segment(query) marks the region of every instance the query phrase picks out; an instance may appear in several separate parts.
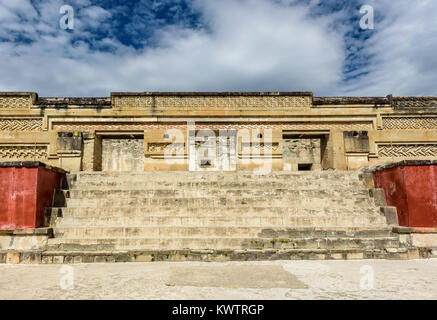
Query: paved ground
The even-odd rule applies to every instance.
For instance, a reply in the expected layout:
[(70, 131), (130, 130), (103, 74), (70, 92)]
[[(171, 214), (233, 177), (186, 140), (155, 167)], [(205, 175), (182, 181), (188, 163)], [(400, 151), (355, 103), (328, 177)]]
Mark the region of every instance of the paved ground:
[(290, 261), (217, 263), (173, 262), (62, 265), (0, 265), (0, 299), (437, 299), (437, 259), (396, 261), (380, 260), (332, 261)]

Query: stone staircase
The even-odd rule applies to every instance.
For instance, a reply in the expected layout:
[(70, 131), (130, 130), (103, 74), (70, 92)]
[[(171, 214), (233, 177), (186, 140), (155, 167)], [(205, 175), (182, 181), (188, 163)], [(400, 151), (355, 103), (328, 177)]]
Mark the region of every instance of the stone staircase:
[(65, 207), (49, 209), (50, 226), (54, 229), (54, 238), (49, 239), (47, 250), (41, 254), (43, 262), (153, 261), (162, 260), (199, 260), (206, 261), (276, 259), (339, 259), (362, 258), (399, 258), (409, 251), (400, 244), (398, 235), (394, 234), (358, 176), (357, 172), (330, 171), (308, 172), (273, 172), (267, 175), (257, 175), (251, 172), (235, 172), (78, 172), (70, 190), (61, 191), (65, 197)]

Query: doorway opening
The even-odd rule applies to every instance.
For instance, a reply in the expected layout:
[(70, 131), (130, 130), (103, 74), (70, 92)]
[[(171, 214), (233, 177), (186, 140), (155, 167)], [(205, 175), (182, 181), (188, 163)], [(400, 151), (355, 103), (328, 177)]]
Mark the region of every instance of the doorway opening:
[(311, 171), (312, 169), (312, 164), (298, 164), (298, 171)]
[(321, 132), (283, 132), (283, 161), (284, 165), (283, 170), (288, 171), (312, 171), (323, 170), (325, 166), (325, 159), (327, 155), (327, 142), (329, 138), (329, 133)]
[(237, 163), (237, 130), (197, 130), (189, 132), (189, 171), (235, 171)]
[(101, 153), (101, 171), (144, 171), (144, 135), (139, 133), (101, 133), (100, 135)]

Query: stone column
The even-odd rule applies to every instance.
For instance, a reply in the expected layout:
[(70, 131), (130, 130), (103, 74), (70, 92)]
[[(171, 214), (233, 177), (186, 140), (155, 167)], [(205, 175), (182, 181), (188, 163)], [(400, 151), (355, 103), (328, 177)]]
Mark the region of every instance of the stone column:
[(101, 138), (93, 132), (83, 132), (83, 146), (82, 169), (84, 171), (101, 171)]
[(339, 170), (347, 170), (347, 167), (345, 155), (345, 146), (344, 142), (343, 131), (337, 130), (332, 130), (331, 133), (332, 146), (333, 164), (334, 169)]
[(56, 151), (59, 158), (59, 166), (67, 170), (80, 171), (81, 169), (82, 145), (82, 136), (81, 132), (74, 131), (74, 132), (57, 132)]

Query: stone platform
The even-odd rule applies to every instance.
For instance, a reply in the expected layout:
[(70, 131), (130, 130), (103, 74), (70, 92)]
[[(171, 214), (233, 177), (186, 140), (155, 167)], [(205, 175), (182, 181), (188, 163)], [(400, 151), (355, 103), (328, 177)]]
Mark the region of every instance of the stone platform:
[(265, 175), (257, 175), (251, 172), (81, 172), (69, 176), (70, 189), (61, 191), (65, 198), (64, 207), (48, 209), (46, 218), (53, 230), (53, 237), (48, 239), (46, 247), (33, 254), (36, 262), (53, 263), (108, 262), (184, 260), (201, 261), (255, 260), (286, 259), (341, 259), (386, 258), (405, 259), (428, 255), (427, 251), (421, 251), (401, 241), (398, 233), (394, 233), (381, 209), (360, 180), (357, 171), (312, 171), (308, 172), (276, 172)]

